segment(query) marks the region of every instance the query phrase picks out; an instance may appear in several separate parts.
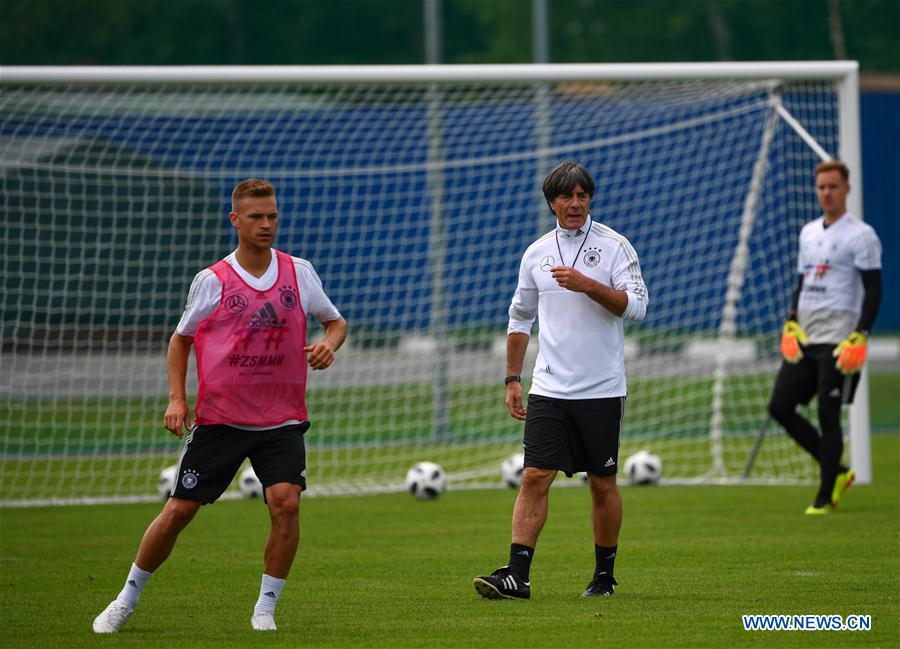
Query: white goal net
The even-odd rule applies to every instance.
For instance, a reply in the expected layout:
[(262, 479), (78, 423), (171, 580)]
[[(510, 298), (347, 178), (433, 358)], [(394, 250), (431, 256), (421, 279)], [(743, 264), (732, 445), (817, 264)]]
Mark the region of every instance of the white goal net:
[[(503, 404), (507, 310), (523, 250), (554, 223), (539, 192), (542, 179), (556, 163), (571, 158), (584, 164), (598, 180), (592, 215), (628, 237), (639, 254), (651, 301), (645, 322), (626, 325), (628, 397), (620, 457), (644, 448), (662, 457), (666, 479), (739, 481), (761, 424), (778, 362), (777, 339), (795, 278), (796, 238), (802, 223), (818, 214), (811, 171), (824, 151), (836, 156), (856, 134), (845, 126), (841, 83), (846, 70), (802, 74), (790, 65), (734, 74), (710, 64), (708, 74), (680, 74), (649, 66), (626, 78), (604, 66), (541, 66), (531, 75), (528, 66), (443, 67), (408, 75), (409, 68), (338, 69), (331, 79), (320, 68), (224, 69), (195, 70), (195, 78), (164, 69), (104, 70), (4, 69), (0, 89), (0, 279), (3, 289), (0, 470), (2, 504), (155, 499), (159, 471), (176, 461), (182, 443), (161, 428), (166, 401), (165, 343), (178, 321), (193, 274), (229, 253), (235, 244), (227, 218), (231, 188), (244, 177), (263, 177), (276, 184), (282, 216), (276, 248), (312, 261), (330, 297), (350, 323), (350, 336), (331, 370), (312, 373), (309, 389), (308, 482), (313, 494), (402, 489), (407, 467), (422, 459), (440, 463), (453, 486), (498, 485), (501, 461), (520, 447), (522, 425), (508, 417)], [(774, 425), (756, 457), (751, 479), (784, 483), (812, 480), (815, 467)], [(526, 366), (529, 374), (538, 342), (533, 335)], [(196, 389), (191, 367), (188, 391)]]

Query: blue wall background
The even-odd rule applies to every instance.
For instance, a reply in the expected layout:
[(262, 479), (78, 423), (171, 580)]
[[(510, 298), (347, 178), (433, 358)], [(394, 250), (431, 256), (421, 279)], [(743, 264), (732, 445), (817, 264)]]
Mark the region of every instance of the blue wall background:
[[(225, 254), (231, 242), (226, 217), (231, 186), (245, 176), (264, 176), (276, 183), (284, 216), (277, 247), (313, 261), (332, 299), (358, 331), (382, 336), (429, 330), (432, 318), (432, 277), (437, 249), (429, 244), (431, 197), (428, 180), (427, 105), (423, 92), (414, 90), (402, 104), (351, 102), (326, 108), (301, 100), (296, 107), (230, 111), (211, 109), (197, 117), (152, 110), (145, 114), (93, 113), (67, 119), (9, 95), (0, 130), (8, 138), (73, 140), (37, 159), (38, 164), (7, 169), (0, 177), (3, 240), (11, 243), (4, 280), (4, 340), (26, 327), (173, 327), (194, 272)], [(503, 330), (522, 252), (537, 236), (555, 225), (539, 194), (540, 180), (561, 159), (581, 160), (599, 181), (593, 215), (628, 237), (639, 254), (652, 302), (644, 328), (713, 333), (719, 326), (744, 203), (769, 108), (766, 88), (700, 100), (676, 90), (668, 96), (558, 94), (550, 105), (553, 157), (536, 158), (535, 106), (529, 93), (504, 99), (470, 97), (448, 103), (443, 115), (443, 253), (445, 257), (446, 318), (451, 330)], [(811, 172), (818, 158), (779, 120), (752, 237), (737, 323), (740, 334), (776, 336), (794, 283), (797, 238), (801, 225), (818, 214)], [(900, 312), (894, 296), (898, 286), (896, 189), (900, 178), (900, 94), (864, 94), (861, 101), (865, 215), (884, 243), (885, 298), (875, 331), (900, 331)], [(833, 100), (786, 89), (782, 101), (828, 151), (837, 151)]]
[(864, 217), (877, 231), (883, 246), (883, 270), (884, 296), (874, 330), (876, 334), (889, 332), (900, 333), (900, 249), (900, 205), (897, 200), (900, 189), (900, 93), (863, 92), (860, 99), (862, 150), (864, 183), (863, 188)]

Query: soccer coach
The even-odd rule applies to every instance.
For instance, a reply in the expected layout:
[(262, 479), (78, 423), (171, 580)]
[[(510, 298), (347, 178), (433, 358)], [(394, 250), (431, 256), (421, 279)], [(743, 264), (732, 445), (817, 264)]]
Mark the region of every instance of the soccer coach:
[[(595, 547), (595, 572), (582, 596), (613, 595), (616, 583), (613, 572), (622, 517), (622, 504), (616, 481), (620, 430), (627, 391), (624, 367), (624, 319), (642, 321), (646, 312), (648, 296), (635, 250), (624, 236), (592, 219), (589, 207), (597, 185), (587, 170), (576, 162), (563, 162), (544, 179), (543, 194), (557, 221), (556, 228), (538, 239), (525, 252), (520, 265), (518, 284), (510, 306), (507, 345), (506, 405), (511, 416), (525, 421), (524, 442), (525, 469), (512, 516), (512, 539), (509, 563), (488, 576), (474, 578), (476, 592), (487, 598), (529, 599), (530, 595), (530, 566), (539, 535), (547, 517), (549, 488), (558, 473), (587, 472), (592, 496), (592, 517)], [(530, 334), (536, 315), (540, 318), (539, 347), (526, 413), (522, 398), (521, 373)]]

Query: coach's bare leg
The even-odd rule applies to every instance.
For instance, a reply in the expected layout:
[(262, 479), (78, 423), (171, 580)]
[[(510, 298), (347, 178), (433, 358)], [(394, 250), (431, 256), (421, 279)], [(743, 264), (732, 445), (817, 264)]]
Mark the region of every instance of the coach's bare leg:
[(589, 481), (592, 497), (592, 518), (595, 544), (604, 547), (611, 547), (617, 545), (623, 514), (622, 503), (615, 476), (603, 477), (589, 475)]
[(526, 467), (523, 473), (521, 486), (515, 503), (512, 520), (512, 543), (526, 546), (532, 548), (536, 547), (538, 538), (547, 518), (549, 489), (557, 473), (556, 470)]
[(142, 570), (153, 573), (167, 559), (171, 552), (179, 534), (191, 521), (201, 506), (201, 502), (185, 499), (170, 497), (165, 504), (162, 511), (151, 523), (146, 530), (137, 553), (134, 563)]
[(267, 488), (266, 493), (271, 522), (271, 529), (264, 556), (265, 574), (280, 579), (285, 579), (289, 573), (299, 542), (299, 506), (301, 489), (299, 485), (288, 483), (278, 483)]

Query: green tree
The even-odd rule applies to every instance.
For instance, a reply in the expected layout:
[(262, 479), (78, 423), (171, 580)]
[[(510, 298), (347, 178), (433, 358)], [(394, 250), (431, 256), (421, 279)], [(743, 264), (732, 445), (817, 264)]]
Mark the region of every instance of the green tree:
[[(0, 28), (0, 63), (5, 64), (393, 64), (413, 64), (423, 62), (423, 0), (5, 0)], [(829, 19), (830, 0), (548, 0), (551, 62), (580, 62), (831, 59), (836, 54)], [(532, 61), (531, 0), (441, 0), (444, 63), (507, 63)], [(900, 3), (896, 0), (840, 0), (838, 7), (848, 57), (859, 60), (864, 71), (900, 72)]]
[(532, 61), (532, 37), (531, 0), (444, 0), (444, 37), (445, 61), (449, 63), (527, 63)]
[(339, 64), (362, 63), (420, 63), (422, 56), (421, 0), (165, 0), (5, 0), (5, 20), (0, 21), (0, 38), (3, 64), (153, 64)]
[(900, 73), (900, 3), (896, 0), (844, 0), (841, 4), (847, 47), (848, 57), (860, 61), (862, 70)]

